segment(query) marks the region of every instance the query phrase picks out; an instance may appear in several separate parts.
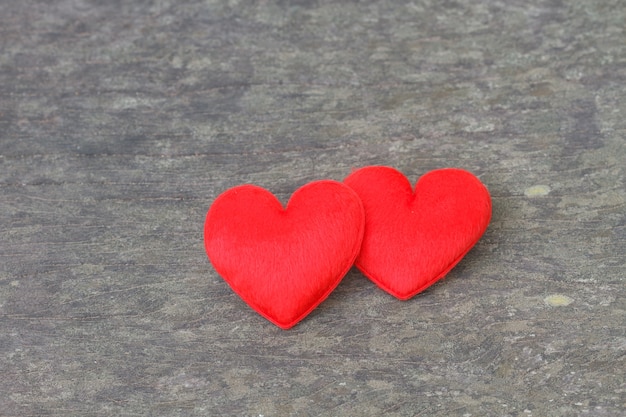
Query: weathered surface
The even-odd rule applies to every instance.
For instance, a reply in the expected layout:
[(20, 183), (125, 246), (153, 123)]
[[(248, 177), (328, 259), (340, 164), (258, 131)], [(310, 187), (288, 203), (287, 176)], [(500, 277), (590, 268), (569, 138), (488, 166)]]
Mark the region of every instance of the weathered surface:
[[(626, 292), (624, 280), (626, 249), (626, 9), (622, 0), (542, 1), (467, 0), (449, 1), (154, 1), (2, 1), (0, 7), (0, 414), (4, 416), (59, 415), (268, 416), (578, 416), (619, 416), (626, 412)], [(331, 297), (294, 329), (283, 332), (254, 313), (230, 291), (208, 262), (202, 246), (202, 223), (211, 201), (224, 189), (247, 181), (266, 187), (285, 200), (300, 185), (319, 178), (343, 179), (353, 168), (371, 164), (392, 165), (414, 180), (430, 169), (455, 165), (475, 172), (493, 193), (494, 217), (485, 237), (443, 281), (408, 302), (399, 302), (381, 291), (353, 269)]]

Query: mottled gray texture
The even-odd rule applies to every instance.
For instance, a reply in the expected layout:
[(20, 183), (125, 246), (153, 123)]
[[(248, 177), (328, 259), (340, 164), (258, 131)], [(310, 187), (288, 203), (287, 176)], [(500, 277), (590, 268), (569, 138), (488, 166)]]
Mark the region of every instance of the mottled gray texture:
[[(622, 416), (626, 411), (626, 213), (626, 8), (622, 0), (280, 1), (5, 1), (0, 2), (0, 411), (2, 416), (526, 416)], [(203, 219), (212, 200), (224, 189), (247, 181), (269, 188), (283, 200), (307, 181), (326, 178), (341, 180), (354, 168), (371, 164), (394, 165), (414, 181), (427, 170), (451, 165), (475, 172), (493, 193), (494, 216), (486, 235), (446, 279), (410, 301), (400, 303), (352, 270), (329, 299), (293, 330), (282, 331), (254, 313), (232, 293), (208, 263), (202, 244)]]

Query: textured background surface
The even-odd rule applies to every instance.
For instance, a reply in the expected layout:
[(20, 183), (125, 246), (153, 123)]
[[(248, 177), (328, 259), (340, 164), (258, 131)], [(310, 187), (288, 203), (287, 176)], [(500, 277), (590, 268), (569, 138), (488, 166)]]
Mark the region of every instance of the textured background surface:
[[(626, 412), (626, 254), (626, 8), (622, 0), (278, 1), (7, 1), (0, 1), (0, 411), (1, 416), (59, 415), (268, 416), (618, 416)], [(495, 216), (484, 238), (444, 280), (408, 302), (396, 301), (353, 269), (330, 298), (294, 329), (283, 332), (254, 313), (230, 291), (208, 262), (202, 244), (202, 223), (211, 201), (226, 188), (248, 181), (266, 187), (285, 201), (296, 188), (316, 178), (343, 179), (352, 168), (373, 164), (392, 165), (414, 180), (430, 169), (454, 165), (476, 173), (492, 192)]]

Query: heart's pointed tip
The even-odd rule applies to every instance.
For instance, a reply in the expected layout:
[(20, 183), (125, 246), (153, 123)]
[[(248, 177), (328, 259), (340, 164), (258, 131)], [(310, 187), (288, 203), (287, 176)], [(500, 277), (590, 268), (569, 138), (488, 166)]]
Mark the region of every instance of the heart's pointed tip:
[(282, 330), (286, 331), (291, 329), (296, 326), (299, 322), (299, 321), (291, 323), (281, 323), (274, 321), (270, 320), (274, 325), (278, 327)]

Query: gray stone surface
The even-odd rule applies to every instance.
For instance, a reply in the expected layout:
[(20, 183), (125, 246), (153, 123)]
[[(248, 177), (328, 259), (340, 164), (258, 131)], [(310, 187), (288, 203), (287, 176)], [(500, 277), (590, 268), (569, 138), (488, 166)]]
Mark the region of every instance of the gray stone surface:
[[(0, 1), (0, 416), (622, 416), (626, 411), (626, 263), (626, 4), (621, 0), (216, 1)], [(429, 170), (453, 165), (475, 172), (493, 193), (494, 216), (486, 235), (446, 279), (409, 301), (400, 303), (352, 269), (330, 298), (291, 331), (280, 330), (250, 310), (215, 273), (203, 252), (203, 216), (214, 198), (230, 186), (250, 182), (266, 187), (285, 201), (296, 188), (316, 178), (343, 179), (352, 168), (375, 164), (395, 166), (413, 181)]]

